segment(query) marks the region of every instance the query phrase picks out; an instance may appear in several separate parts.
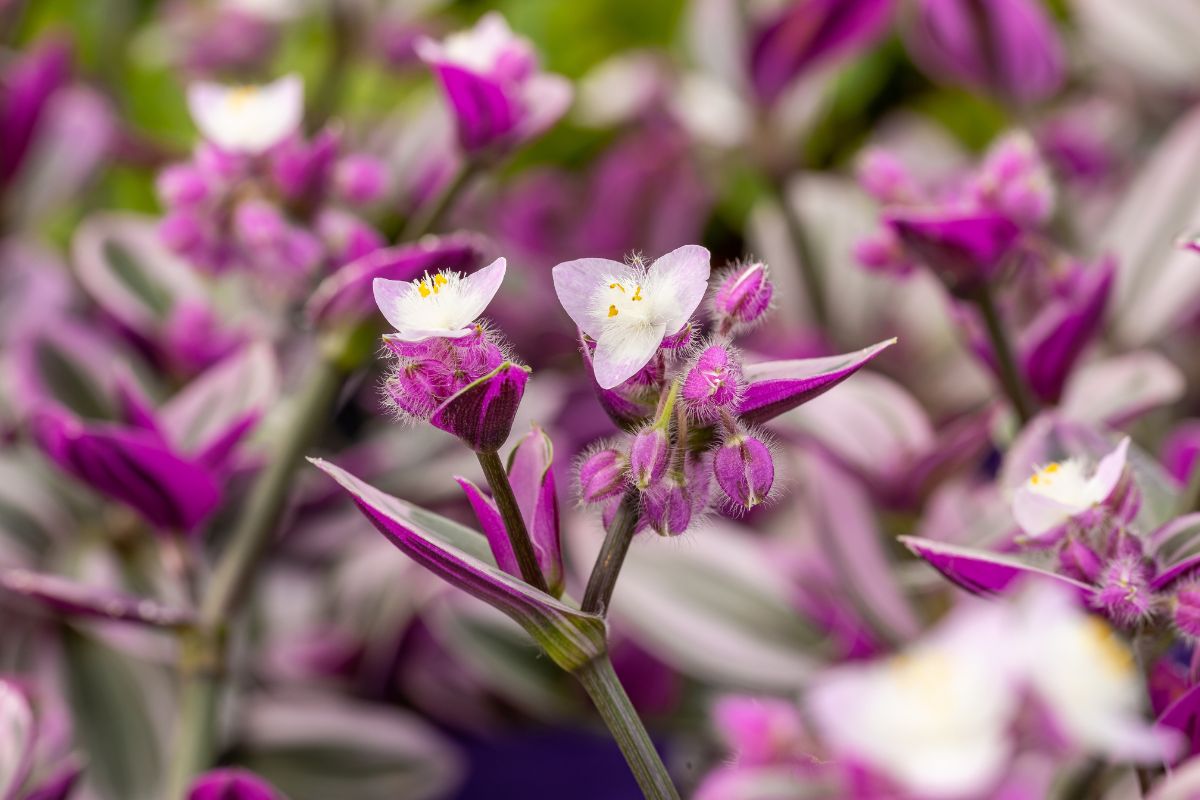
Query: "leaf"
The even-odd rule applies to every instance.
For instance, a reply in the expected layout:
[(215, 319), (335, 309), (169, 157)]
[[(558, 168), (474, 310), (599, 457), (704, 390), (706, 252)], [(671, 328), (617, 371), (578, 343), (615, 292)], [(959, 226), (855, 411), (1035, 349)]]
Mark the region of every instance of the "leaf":
[(137, 623), (159, 627), (175, 628), (191, 624), (194, 615), (188, 610), (165, 606), (151, 599), (133, 596), (113, 590), (81, 584), (58, 575), (32, 572), (27, 570), (0, 567), (0, 589), (36, 601), (52, 611), (69, 616), (78, 616)]
[(953, 583), (974, 594), (986, 595), (1002, 593), (1022, 579), (1045, 580), (1071, 589), (1079, 596), (1087, 598), (1091, 593), (1091, 586), (1061, 575), (1028, 565), (1011, 556), (909, 536), (902, 536), (898, 539), (915, 555), (927, 562)]

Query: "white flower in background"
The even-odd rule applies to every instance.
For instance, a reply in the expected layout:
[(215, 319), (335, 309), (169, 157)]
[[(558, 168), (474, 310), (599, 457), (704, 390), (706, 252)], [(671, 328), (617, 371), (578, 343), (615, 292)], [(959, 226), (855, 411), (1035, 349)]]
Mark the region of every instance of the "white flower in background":
[(1083, 750), (1103, 754), (1115, 759), (1150, 763), (1169, 758), (1176, 743), (1173, 731), (1156, 729), (1142, 717), (1147, 690), (1129, 647), (1104, 620), (1081, 609), (1071, 595), (1053, 587), (1033, 585), (1028, 588), (1017, 603), (1019, 648), (1025, 679), (1049, 713), (1060, 734)]
[(808, 704), (823, 739), (839, 757), (861, 762), (913, 793), (930, 798), (974, 796), (993, 787), (1006, 768), (1012, 749), (1008, 731), (1019, 701), (1015, 671), (1003, 645), (1008, 635), (1009, 618), (1003, 605), (977, 606), (952, 618), (931, 637), (900, 654), (880, 662), (835, 668), (813, 686)]
[(709, 250), (696, 245), (686, 245), (662, 256), (649, 267), (595, 258), (581, 259), (556, 265), (553, 270), (554, 286), (561, 304), (578, 327), (597, 342), (593, 363), (597, 382), (603, 389), (611, 389), (632, 377), (651, 360), (665, 337), (680, 332), (706, 294), (710, 269)]
[(498, 291), (506, 272), (506, 259), (500, 258), (469, 276), (453, 271), (442, 271), (411, 281), (399, 281), (376, 278), (373, 283), (374, 298), (381, 312), (396, 331), (394, 338), (404, 341), (418, 341), (430, 338), (459, 338), (472, 333), (472, 323), (481, 315)]
[(204, 138), (222, 150), (231, 153), (259, 154), (278, 144), (298, 129), (302, 120), (304, 95), (302, 78), (295, 75), (288, 75), (266, 85), (229, 86), (207, 82), (194, 83), (188, 87), (188, 106), (194, 121)]
[(1089, 476), (1082, 460), (1075, 458), (1049, 464), (1039, 469), (1015, 491), (1012, 504), (1013, 514), (1019, 526), (1030, 536), (1040, 536), (1062, 525), (1075, 516), (1102, 504), (1110, 498), (1120, 481), (1125, 469), (1129, 440), (1126, 436), (1115, 449), (1101, 460)]
[(491, 12), (482, 16), (473, 28), (451, 34), (440, 42), (430, 39), (420, 39), (416, 45), (418, 55), (427, 62), (452, 64), (480, 74), (488, 75), (500, 69), (515, 78), (523, 77), (536, 66), (536, 54), (530, 42), (512, 31), (503, 15), (497, 12)]

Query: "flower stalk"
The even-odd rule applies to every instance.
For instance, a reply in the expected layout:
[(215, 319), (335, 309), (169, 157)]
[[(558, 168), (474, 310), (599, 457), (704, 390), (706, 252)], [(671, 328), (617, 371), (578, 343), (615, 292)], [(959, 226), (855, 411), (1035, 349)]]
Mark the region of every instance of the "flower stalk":
[(477, 452), (477, 457), (493, 495), (524, 581), (542, 592), (550, 593), (546, 580), (539, 567), (531, 540), (506, 471), (497, 452), (493, 451)]
[(998, 312), (990, 286), (984, 281), (973, 294), (972, 299), (979, 311), (984, 322), (995, 357), (998, 373), (1003, 389), (1011, 402), (1022, 426), (1034, 416), (1035, 409), (1027, 387), (1021, 376), (1011, 343)]

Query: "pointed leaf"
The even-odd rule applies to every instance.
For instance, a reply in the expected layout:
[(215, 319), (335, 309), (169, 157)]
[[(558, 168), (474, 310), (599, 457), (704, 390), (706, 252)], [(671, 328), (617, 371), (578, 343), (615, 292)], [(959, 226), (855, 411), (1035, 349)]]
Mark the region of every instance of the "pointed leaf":
[(510, 454), (507, 469), (518, 505), (527, 524), (538, 562), (553, 594), (558, 597), (562, 593), (564, 576), (560, 539), (559, 509), (553, 469), (553, 443), (541, 428), (534, 425), (531, 431), (522, 438)]
[(1087, 598), (1091, 592), (1091, 587), (1070, 578), (1025, 564), (1013, 557), (967, 547), (963, 547), (910, 536), (902, 536), (898, 538), (913, 553), (927, 562), (952, 582), (971, 593), (985, 595), (1002, 593), (1019, 580), (1026, 579), (1046, 580), (1070, 588), (1081, 598)]
[(33, 572), (14, 568), (0, 568), (0, 588), (8, 592), (34, 600), (55, 612), (67, 615), (139, 623), (152, 626), (173, 628), (189, 625), (195, 616), (188, 610), (165, 606), (153, 600), (134, 596), (113, 590), (84, 585), (57, 575)]
[(745, 376), (748, 383), (739, 411), (741, 418), (750, 424), (760, 424), (819, 396), (852, 375), (897, 340), (891, 339), (853, 353), (820, 358), (769, 362), (748, 365), (745, 369)]
[(558, 664), (568, 670), (574, 669), (605, 651), (605, 625), (601, 618), (578, 611), (444, 541), (431, 531), (431, 527), (441, 526), (440, 517), (382, 492), (328, 462), (316, 459), (311, 462), (335, 480), (349, 493), (365, 516), (400, 550), (439, 577), (508, 614), (521, 624)]

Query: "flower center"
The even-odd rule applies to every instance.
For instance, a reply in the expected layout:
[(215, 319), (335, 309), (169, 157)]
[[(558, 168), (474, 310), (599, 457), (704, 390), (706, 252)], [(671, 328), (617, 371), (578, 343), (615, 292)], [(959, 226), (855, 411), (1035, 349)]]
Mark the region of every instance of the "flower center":
[(227, 96), (227, 102), (230, 108), (234, 111), (241, 111), (255, 99), (259, 93), (259, 87), (252, 85), (243, 85), (231, 89)]
[(638, 279), (614, 280), (607, 283), (600, 296), (598, 304), (605, 319), (622, 323), (649, 322), (653, 312), (653, 306), (644, 283)]
[(1101, 619), (1093, 616), (1082, 623), (1084, 627), (1083, 634), (1086, 640), (1096, 652), (1099, 662), (1108, 668), (1110, 672), (1123, 677), (1131, 674), (1134, 668), (1133, 660), (1129, 650), (1115, 634), (1112, 628)]
[(1092, 505), (1092, 499), (1089, 494), (1087, 478), (1081, 462), (1075, 459), (1071, 459), (1061, 462), (1051, 462), (1038, 470), (1028, 479), (1028, 487), (1033, 492), (1066, 505), (1081, 507)]

